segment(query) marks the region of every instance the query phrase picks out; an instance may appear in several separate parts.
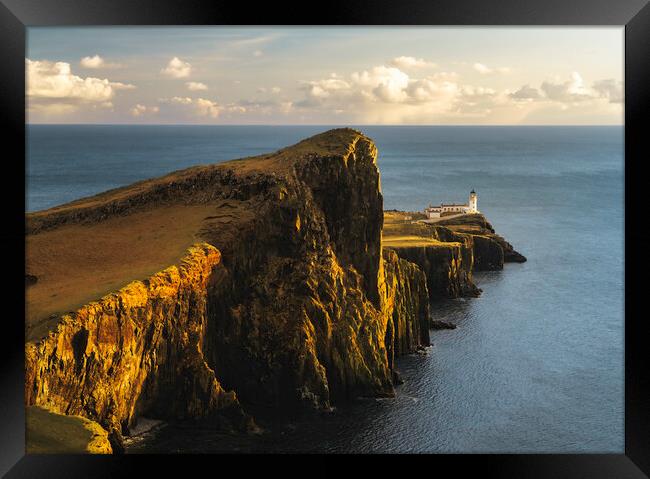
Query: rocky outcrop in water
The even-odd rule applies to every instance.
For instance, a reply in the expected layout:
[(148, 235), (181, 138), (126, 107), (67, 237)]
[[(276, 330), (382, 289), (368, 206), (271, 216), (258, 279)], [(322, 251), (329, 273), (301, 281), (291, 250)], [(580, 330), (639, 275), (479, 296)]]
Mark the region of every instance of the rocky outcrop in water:
[(503, 269), (504, 261), (504, 250), (499, 244), (488, 236), (480, 235), (471, 235), (473, 241), (474, 267), (475, 271), (491, 271)]
[(413, 218), (413, 213), (393, 211), (387, 213), (387, 219), (384, 230), (384, 248), (395, 251), (400, 257), (417, 265), (424, 273), (427, 280), (429, 299), (433, 301), (447, 298), (474, 297), (480, 295), (480, 290), (473, 282), (473, 272), (475, 268), (475, 260), (476, 250), (473, 236), (465, 234), (458, 234), (445, 227), (403, 219), (404, 217)]
[(521, 263), (526, 262), (526, 257), (514, 250), (513, 246), (502, 237), (496, 234), (493, 227), (482, 214), (470, 214), (438, 222), (436, 225), (450, 229), (455, 233), (469, 235), (474, 238), (475, 252), (475, 270), (498, 270), (503, 268), (503, 264), (510, 262)]
[(440, 299), (478, 296), (482, 291), (473, 283), (473, 271), (502, 270), (505, 262), (525, 262), (526, 258), (514, 250), (512, 246), (500, 236), (496, 234), (493, 227), (482, 214), (456, 215), (448, 219), (443, 218), (435, 223), (424, 222), (425, 216), (417, 213), (393, 210), (385, 212), (386, 218), (384, 226), (384, 248), (394, 250), (400, 257), (416, 264), (425, 272), (430, 300), (435, 301)]
[[(425, 273), (430, 301), (434, 301), (445, 298), (474, 297), (479, 295), (480, 291), (472, 281), (472, 263), (471, 250), (462, 243), (454, 242), (437, 245), (391, 247), (400, 257), (417, 265)], [(471, 253), (468, 260), (467, 252)]]

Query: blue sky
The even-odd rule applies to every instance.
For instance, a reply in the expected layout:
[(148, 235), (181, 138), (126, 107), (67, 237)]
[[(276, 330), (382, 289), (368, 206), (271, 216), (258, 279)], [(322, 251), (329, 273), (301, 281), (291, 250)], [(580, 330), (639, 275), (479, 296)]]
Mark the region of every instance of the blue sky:
[(28, 121), (32, 123), (243, 124), (622, 124), (623, 29), (618, 27), (590, 28), (395, 27), (349, 27), (268, 28), (222, 27), (33, 27), (28, 29), (27, 77)]

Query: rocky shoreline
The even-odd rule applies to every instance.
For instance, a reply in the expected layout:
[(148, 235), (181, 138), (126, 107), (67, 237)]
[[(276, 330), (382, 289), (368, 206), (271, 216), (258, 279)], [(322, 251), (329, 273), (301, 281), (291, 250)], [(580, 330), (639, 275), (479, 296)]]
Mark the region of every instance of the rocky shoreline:
[[(114, 217), (124, 222), (146, 211), (152, 224), (167, 213), (163, 207), (206, 212), (200, 221), (191, 224), (193, 242), (176, 264), (141, 281), (125, 277), (124, 287), (76, 309), (52, 315), (48, 332), (26, 343), (26, 406), (43, 406), (56, 414), (82, 416), (106, 429), (113, 453), (123, 451), (123, 437), (136, 431), (138, 418), (208, 420), (221, 430), (260, 432), (250, 411), (262, 408), (273, 411), (325, 411), (358, 397), (391, 397), (399, 377), (394, 368), (394, 358), (429, 346), (429, 329), (439, 326), (430, 319), (431, 302), (441, 298), (472, 297), (481, 293), (473, 282), (472, 271), (501, 269), (507, 261), (526, 261), (478, 214), (432, 225), (408, 221), (401, 212), (384, 212), (374, 143), (358, 131), (337, 128), (271, 154), (189, 169), (26, 216), (28, 237), (56, 233), (65, 242), (67, 231), (92, 235), (93, 228)], [(48, 280), (27, 252), (28, 288), (45, 288)]]

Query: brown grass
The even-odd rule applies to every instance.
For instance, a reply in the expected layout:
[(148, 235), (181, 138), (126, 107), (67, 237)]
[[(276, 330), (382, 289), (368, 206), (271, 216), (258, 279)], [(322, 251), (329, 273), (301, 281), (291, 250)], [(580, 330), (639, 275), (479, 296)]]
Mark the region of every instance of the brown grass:
[(215, 206), (170, 206), (111, 218), (99, 223), (88, 225), (69, 225), (26, 237), (26, 272), (38, 277), (37, 283), (26, 289), (26, 324), (28, 340), (44, 335), (56, 319), (49, 316), (74, 310), (86, 303), (118, 289), (132, 280), (145, 278), (177, 262), (188, 246), (200, 239), (199, 232), (204, 222), (206, 217), (214, 216)]
[[(323, 157), (347, 155), (362, 136), (359, 132), (349, 129), (338, 129), (321, 134), (274, 153), (211, 165), (197, 166), (119, 188), (27, 215), (29, 233), (26, 237), (26, 274), (37, 276), (37, 282), (26, 289), (26, 335), (28, 340), (36, 339), (46, 334), (56, 323), (60, 314), (75, 310), (87, 303), (118, 289), (135, 279), (143, 279), (177, 262), (188, 246), (197, 241), (206, 241), (222, 250), (237, 242), (243, 230), (255, 217), (256, 206), (245, 201), (223, 200), (210, 205), (200, 199), (200, 188), (214, 186), (209, 182), (213, 174), (227, 169), (240, 176), (258, 173), (282, 175), (290, 171), (296, 162), (315, 155)], [(169, 191), (170, 200), (165, 196), (164, 191)], [(195, 206), (186, 204), (190, 198)]]
[(440, 246), (442, 245), (447, 246), (456, 245), (460, 243), (441, 242), (434, 239), (421, 236), (411, 235), (391, 235), (382, 237), (382, 246), (391, 247), (412, 247), (435, 246)]
[(343, 128), (330, 131), (311, 137), (296, 144), (270, 154), (247, 158), (227, 161), (218, 166), (230, 169), (238, 173), (247, 174), (257, 172), (268, 172), (285, 173), (295, 164), (296, 159), (304, 158), (308, 156), (330, 157), (335, 156), (345, 156), (349, 154), (357, 140), (364, 136), (359, 132), (348, 128)]
[(435, 241), (428, 226), (417, 221), (422, 215), (416, 213), (397, 211), (384, 211), (384, 223), (382, 235), (382, 240), (384, 245), (388, 245), (388, 243), (407, 242), (412, 243), (414, 238), (418, 238), (427, 243)]
[(76, 454), (97, 453), (110, 454), (112, 451), (107, 438), (107, 434), (98, 424), (80, 416), (70, 416), (55, 413), (41, 406), (30, 406), (25, 409), (26, 429), (25, 434), (26, 444), (26, 453), (31, 454)]

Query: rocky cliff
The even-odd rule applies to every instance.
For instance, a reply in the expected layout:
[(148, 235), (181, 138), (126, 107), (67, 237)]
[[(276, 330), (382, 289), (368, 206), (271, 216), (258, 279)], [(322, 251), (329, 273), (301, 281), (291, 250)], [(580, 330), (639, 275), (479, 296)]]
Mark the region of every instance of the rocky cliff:
[(383, 244), (385, 248), (393, 250), (401, 257), (419, 266), (426, 276), (429, 295), (431, 301), (447, 298), (454, 298), (466, 296), (473, 297), (478, 296), (481, 291), (473, 282), (473, 271), (502, 270), (505, 262), (525, 262), (526, 258), (515, 250), (505, 239), (495, 233), (494, 229), (482, 214), (471, 214), (444, 218), (432, 223), (424, 222), (425, 216), (418, 213), (392, 210), (385, 212)]
[(431, 301), (447, 298), (474, 297), (480, 295), (480, 290), (473, 282), (473, 272), (476, 268), (476, 261), (482, 260), (472, 235), (456, 233), (447, 228), (435, 225), (427, 224), (412, 220), (413, 213), (392, 211), (385, 214), (385, 220), (383, 242), (384, 248), (395, 251), (399, 257), (415, 264), (424, 272), (427, 282), (429, 297)]
[(242, 412), (234, 392), (224, 390), (205, 360), (202, 350), (207, 321), (207, 284), (214, 270), (219, 268), (220, 252), (206, 243), (191, 247), (178, 266), (172, 266), (143, 281), (133, 281), (121, 289), (60, 318), (58, 325), (43, 340), (28, 343), (26, 349), (26, 377), (25, 398), (28, 405), (44, 406), (59, 414), (81, 415), (98, 422), (116, 437), (111, 437), (119, 450), (120, 433), (125, 432), (141, 412), (166, 417), (206, 417), (218, 410), (226, 410), (237, 426), (245, 426), (250, 419)]
[(214, 420), (218, 426), (254, 431), (255, 423), (246, 411), (279, 411), (320, 410), (356, 397), (393, 395), (394, 358), (429, 345), (430, 299), (476, 295), (481, 291), (472, 283), (474, 269), (498, 269), (506, 261), (520, 258), (480, 215), (456, 224), (426, 225), (410, 221), (386, 222), (383, 238), (384, 213), (375, 144), (358, 131), (337, 128), (271, 154), (187, 169), (27, 216), (27, 326), (25, 399), (28, 406), (45, 406), (54, 414), (77, 415), (96, 421), (109, 432), (113, 451), (121, 450), (121, 437), (142, 417)]
[[(95, 420), (111, 432), (114, 450), (138, 416), (185, 418), (218, 417), (235, 427), (254, 427), (240, 404), (289, 410), (329, 408), (332, 403), (361, 396), (393, 395), (393, 358), (428, 344), (428, 294), (425, 275), (414, 265), (392, 253), (382, 253), (383, 206), (374, 143), (356, 130), (344, 129), (327, 132), (270, 155), (192, 168), (27, 216), (27, 271), (38, 280), (28, 286), (27, 311), (32, 297), (49, 317), (33, 319), (46, 334), (31, 333), (26, 349), (26, 404), (46, 406), (56, 413), (80, 415)], [(100, 254), (108, 250), (133, 251), (133, 264), (143, 263), (142, 272), (159, 246), (183, 246), (190, 235), (196, 243), (174, 265), (139, 282)], [(54, 277), (64, 281), (81, 270), (117, 281), (124, 276), (124, 288), (85, 304), (82, 300), (102, 289), (85, 283), (69, 286), (69, 305), (84, 304), (67, 313), (41, 299), (56, 288)], [(82, 239), (74, 253), (65, 248), (72, 239)], [(132, 229), (146, 219), (147, 230), (133, 234)], [(60, 252), (49, 262), (44, 254), (53, 250)], [(112, 234), (97, 233), (110, 222)], [(170, 210), (179, 218), (169, 225)], [(127, 244), (111, 245), (119, 239), (128, 238)], [(91, 246), (101, 239), (102, 249)], [(178, 234), (179, 224), (189, 230)]]
[(474, 242), (475, 270), (498, 270), (503, 268), (503, 264), (509, 262), (521, 263), (526, 262), (526, 258), (518, 252), (514, 250), (513, 246), (502, 237), (496, 234), (493, 227), (482, 214), (471, 214), (445, 220), (444, 217), (440, 222), (436, 223), (436, 226), (448, 229), (457, 234), (473, 236)]
[(466, 248), (463, 243), (453, 242), (435, 245), (405, 246), (395, 246), (391, 247), (400, 257), (419, 266), (426, 276), (430, 301), (445, 298), (454, 298), (466, 296), (478, 296), (480, 291), (473, 282), (471, 273), (472, 271), (471, 258), (468, 262), (465, 252)]

